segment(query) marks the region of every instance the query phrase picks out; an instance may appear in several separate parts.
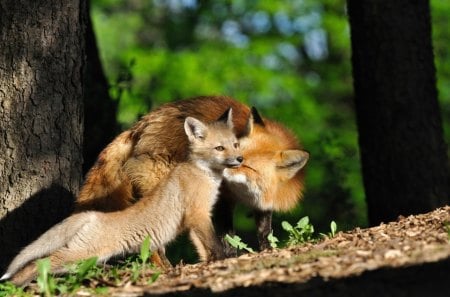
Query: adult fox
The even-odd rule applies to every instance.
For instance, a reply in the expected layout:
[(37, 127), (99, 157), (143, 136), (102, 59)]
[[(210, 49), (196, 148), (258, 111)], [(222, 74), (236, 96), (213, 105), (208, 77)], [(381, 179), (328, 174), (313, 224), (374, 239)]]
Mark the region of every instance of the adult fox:
[(151, 236), (151, 250), (161, 250), (182, 231), (189, 230), (191, 238), (202, 260), (206, 261), (224, 258), (222, 246), (215, 233), (211, 218), (211, 210), (217, 199), (224, 169), (240, 166), (243, 160), (237, 139), (233, 132), (232, 111), (228, 110), (224, 118), (211, 124), (206, 124), (192, 117), (187, 117), (184, 121), (184, 128), (189, 143), (188, 148), (187, 161), (178, 163), (165, 180), (158, 184), (148, 196), (143, 196), (140, 201), (125, 209), (113, 212), (85, 211), (74, 214), (50, 229), (35, 241), (23, 249), (10, 265), (2, 279), (9, 279), (19, 286), (33, 279), (37, 273), (35, 260), (49, 256), (53, 272), (63, 272), (66, 264), (91, 257), (97, 256), (99, 261), (105, 261), (113, 256), (137, 251), (145, 237)]
[[(270, 247), (267, 237), (271, 230), (272, 211), (286, 211), (292, 209), (301, 198), (304, 185), (304, 174), (302, 169), (308, 160), (309, 154), (301, 149), (295, 136), (287, 129), (276, 122), (261, 118), (257, 111), (231, 98), (222, 96), (211, 96), (183, 100), (163, 105), (145, 116), (130, 129), (123, 132), (112, 141), (100, 154), (97, 161), (87, 174), (86, 179), (77, 200), (77, 211), (88, 210), (113, 211), (123, 209), (134, 203), (136, 199), (150, 193), (158, 183), (166, 177), (175, 165), (187, 159), (188, 139), (184, 133), (183, 124), (185, 118), (191, 116), (206, 122), (214, 120), (228, 108), (232, 107), (235, 131), (238, 135), (249, 134), (241, 143), (244, 160), (243, 166), (235, 171), (228, 171), (229, 176), (236, 175), (233, 181), (224, 183), (215, 212), (217, 232), (221, 235), (232, 232), (232, 217), (235, 202), (240, 202), (253, 208), (254, 212), (260, 249), (265, 249)], [(254, 121), (250, 126), (246, 124), (251, 113)]]

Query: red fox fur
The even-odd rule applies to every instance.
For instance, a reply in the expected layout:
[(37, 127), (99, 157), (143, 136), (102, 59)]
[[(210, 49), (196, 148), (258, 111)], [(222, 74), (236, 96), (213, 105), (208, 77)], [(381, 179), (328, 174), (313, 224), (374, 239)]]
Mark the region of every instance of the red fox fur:
[[(145, 116), (130, 129), (123, 132), (112, 141), (100, 154), (96, 163), (88, 173), (77, 201), (77, 211), (90, 210), (111, 211), (120, 210), (132, 205), (135, 201), (151, 192), (157, 184), (164, 180), (175, 165), (186, 160), (188, 149), (188, 140), (183, 129), (183, 124), (186, 117), (191, 116), (205, 122), (213, 121), (231, 107), (233, 111), (234, 124), (237, 135), (244, 134), (250, 129), (248, 137), (241, 142), (244, 160), (243, 165), (239, 170), (229, 172), (230, 181), (224, 183), (217, 211), (220, 215), (219, 224), (223, 232), (228, 232), (232, 227), (232, 213), (234, 202), (244, 203), (254, 209), (256, 222), (258, 226), (258, 238), (262, 249), (269, 247), (267, 236), (270, 232), (272, 211), (287, 211), (295, 207), (301, 198), (304, 185), (304, 174), (302, 169), (310, 155), (302, 150), (295, 136), (281, 124), (261, 118), (257, 111), (228, 97), (212, 96), (179, 101), (163, 105)], [(249, 128), (246, 121), (252, 115), (255, 123)]]

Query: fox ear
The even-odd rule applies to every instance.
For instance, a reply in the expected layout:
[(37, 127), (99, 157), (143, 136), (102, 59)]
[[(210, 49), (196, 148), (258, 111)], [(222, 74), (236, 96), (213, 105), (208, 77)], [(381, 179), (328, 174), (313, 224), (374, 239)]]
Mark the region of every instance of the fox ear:
[(238, 136), (240, 137), (244, 137), (248, 136), (252, 133), (255, 123), (264, 127), (265, 125), (262, 118), (259, 113), (255, 107), (252, 107), (244, 130), (241, 135)]
[(206, 125), (199, 120), (196, 119), (192, 117), (187, 117), (185, 120), (184, 127), (186, 135), (187, 135), (190, 142), (194, 141), (196, 139), (203, 139), (206, 137), (207, 131), (208, 129)]
[(230, 107), (219, 117), (217, 121), (226, 123), (227, 126), (231, 129), (235, 128), (234, 127), (233, 121), (233, 117), (232, 108)]
[(256, 124), (263, 126), (265, 126), (265, 124), (257, 109), (254, 107), (251, 108), (251, 113), (253, 118), (253, 122)]
[(290, 179), (296, 175), (298, 171), (302, 169), (308, 161), (309, 157), (309, 152), (302, 150), (286, 150), (282, 151), (279, 151), (279, 159), (276, 163), (277, 170), (282, 171), (285, 175), (286, 179)]

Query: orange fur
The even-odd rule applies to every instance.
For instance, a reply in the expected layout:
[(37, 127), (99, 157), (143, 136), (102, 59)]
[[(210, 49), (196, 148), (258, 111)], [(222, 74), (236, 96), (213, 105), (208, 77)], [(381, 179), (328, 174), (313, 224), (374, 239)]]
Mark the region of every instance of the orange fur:
[[(188, 143), (187, 138), (183, 131), (183, 120), (190, 115), (204, 122), (212, 122), (225, 112), (228, 108), (232, 107), (235, 132), (237, 136), (247, 135), (240, 141), (244, 159), (242, 168), (235, 171), (229, 170), (221, 189), (220, 200), (215, 210), (216, 225), (219, 235), (222, 239), (226, 233), (233, 232), (232, 219), (235, 202), (243, 203), (253, 208), (260, 250), (270, 248), (267, 237), (271, 230), (272, 211), (287, 211), (293, 208), (302, 198), (304, 186), (304, 177), (303, 168), (309, 156), (301, 147), (292, 132), (280, 124), (260, 117), (256, 110), (252, 110), (247, 106), (231, 98), (222, 96), (211, 96), (178, 101), (160, 106), (145, 116), (130, 129), (122, 133), (108, 145), (100, 155), (98, 161), (89, 172), (77, 202), (76, 211), (90, 210), (111, 211), (124, 209), (152, 191), (160, 182), (164, 180), (177, 164), (186, 160)], [(236, 254), (224, 243), (227, 256)], [(250, 115), (255, 121), (249, 121)]]
[[(223, 113), (229, 107), (233, 107), (235, 131), (239, 135), (244, 133), (250, 111), (249, 107), (228, 97), (220, 96), (211, 96), (179, 101), (163, 105), (146, 115), (129, 130), (122, 133), (102, 151), (97, 162), (88, 173), (80, 194), (77, 200), (77, 210), (93, 210), (110, 211), (123, 209), (132, 203), (135, 199), (150, 192), (170, 171), (176, 164), (186, 159), (188, 142), (183, 130), (183, 121), (188, 116), (192, 116), (206, 122), (211, 122)], [(246, 163), (259, 164), (258, 168), (264, 168), (266, 163), (275, 161), (268, 154), (284, 150), (301, 149), (295, 136), (282, 125), (264, 118), (264, 126), (255, 125), (249, 138), (241, 144), (244, 158), (244, 167)], [(269, 193), (263, 198), (268, 204), (272, 204), (274, 210), (283, 211), (289, 210), (296, 205), (302, 196), (304, 174), (302, 169), (294, 177), (288, 180), (282, 180), (271, 177), (265, 180), (259, 178), (260, 183), (278, 189)]]

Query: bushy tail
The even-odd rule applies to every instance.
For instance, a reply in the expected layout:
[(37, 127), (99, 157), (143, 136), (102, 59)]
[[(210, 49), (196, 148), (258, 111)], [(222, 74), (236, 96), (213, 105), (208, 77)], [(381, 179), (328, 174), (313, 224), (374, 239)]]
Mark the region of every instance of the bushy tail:
[(13, 259), (6, 272), (0, 279), (1, 280), (9, 279), (13, 275), (21, 268), (28, 263), (33, 260), (47, 256), (64, 245), (73, 238), (76, 233), (86, 224), (96, 217), (94, 212), (86, 212), (73, 215), (51, 228), (36, 240), (26, 247)]
[(125, 131), (115, 138), (100, 154), (97, 161), (87, 174), (85, 182), (81, 189), (76, 202), (76, 211), (79, 212), (87, 210), (113, 211), (124, 209), (130, 205), (132, 196), (131, 189), (131, 185), (124, 175), (122, 167), (132, 153), (134, 145), (133, 139), (133, 135), (131, 131)]

